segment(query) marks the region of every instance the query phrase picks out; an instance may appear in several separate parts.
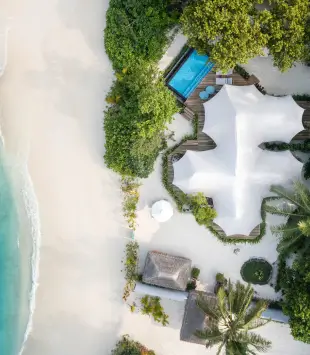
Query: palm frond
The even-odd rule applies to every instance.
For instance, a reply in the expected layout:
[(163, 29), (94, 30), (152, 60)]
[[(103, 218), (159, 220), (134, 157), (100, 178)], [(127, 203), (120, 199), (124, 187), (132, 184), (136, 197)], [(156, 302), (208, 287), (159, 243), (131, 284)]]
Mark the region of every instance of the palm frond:
[(218, 321), (220, 316), (220, 314), (217, 303), (209, 299), (205, 299), (202, 295), (199, 295), (196, 302), (197, 306), (212, 320), (210, 321)]
[(303, 235), (308, 236), (310, 236), (310, 218), (305, 219), (301, 220), (298, 223), (298, 227), (300, 231), (301, 231)]
[(301, 217), (305, 217), (308, 216), (304, 213), (301, 213), (297, 212), (290, 207), (289, 206), (285, 206), (281, 207), (268, 205), (267, 204), (264, 206), (264, 210), (269, 213), (273, 215), (277, 215), (287, 217), (293, 216), (292, 215)]
[(217, 300), (219, 312), (221, 313), (221, 317), (224, 319), (228, 319), (227, 318), (231, 313), (227, 308), (227, 302), (226, 298), (227, 298), (226, 292), (223, 287), (220, 287), (217, 293)]
[(247, 329), (254, 329), (264, 325), (264, 324), (268, 323), (268, 320), (264, 320), (260, 319), (262, 313), (266, 310), (268, 306), (267, 302), (263, 300), (259, 300), (254, 306), (250, 308), (245, 316), (244, 321), (244, 328)]
[(251, 302), (253, 297), (254, 291), (250, 284), (249, 283), (246, 287), (238, 281), (235, 285), (235, 291), (234, 289), (235, 295), (234, 312), (237, 316), (238, 318), (242, 318), (244, 317)]
[(220, 355), (224, 346), (226, 345), (226, 341), (223, 341), (220, 345), (216, 353), (216, 355)]
[(308, 188), (300, 181), (296, 181), (294, 184), (294, 186), (295, 194), (298, 196), (304, 207), (304, 210), (308, 212), (308, 216), (310, 213), (310, 193)]
[(194, 334), (196, 334), (194, 335), (201, 339), (206, 340), (206, 347), (209, 348), (210, 348), (219, 343), (224, 341), (223, 335), (222, 334), (218, 329), (214, 328), (212, 329), (197, 330)]
[(239, 339), (239, 341), (247, 343), (249, 345), (253, 346), (257, 351), (262, 352), (267, 352), (271, 347), (271, 342), (268, 340), (257, 334), (251, 332), (247, 332), (245, 333), (239, 333), (238, 336), (240, 336)]
[[(277, 186), (273, 185), (270, 190), (274, 193), (288, 201), (289, 201), (298, 207), (302, 210), (304, 210), (308, 211), (308, 206), (304, 204), (304, 203), (299, 194), (299, 191), (293, 192), (288, 191), (288, 190), (281, 186)], [(295, 185), (298, 186), (297, 189), (299, 188), (299, 185)]]

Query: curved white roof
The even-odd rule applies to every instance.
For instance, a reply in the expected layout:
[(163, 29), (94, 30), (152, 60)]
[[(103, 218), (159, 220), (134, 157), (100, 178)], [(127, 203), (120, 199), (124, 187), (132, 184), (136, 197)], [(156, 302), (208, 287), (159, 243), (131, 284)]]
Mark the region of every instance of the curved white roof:
[(262, 142), (273, 141), (289, 142), (297, 133), (304, 129), (302, 122), (303, 109), (297, 105), (291, 96), (281, 97), (275, 97), (261, 94), (254, 85), (248, 86), (239, 86), (225, 85), (216, 96), (204, 104), (205, 112), (205, 122), (203, 131), (211, 137), (217, 145), (216, 149), (200, 152), (188, 151), (178, 162), (174, 163), (174, 184), (187, 193), (204, 192), (206, 196), (212, 197), (218, 216), (214, 221), (229, 235), (239, 234), (248, 235), (261, 221), (261, 204), (264, 197), (270, 196), (270, 185), (275, 184), (285, 185), (292, 180), (300, 178), (302, 163), (295, 159), (289, 151), (279, 152), (274, 152), (263, 150), (258, 147)]

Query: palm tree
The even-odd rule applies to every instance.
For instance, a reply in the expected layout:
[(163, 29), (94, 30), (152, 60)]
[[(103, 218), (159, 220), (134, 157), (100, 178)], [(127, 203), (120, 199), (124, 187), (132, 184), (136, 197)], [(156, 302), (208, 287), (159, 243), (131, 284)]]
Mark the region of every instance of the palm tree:
[(304, 184), (297, 180), (294, 184), (293, 192), (280, 186), (272, 186), (270, 191), (276, 194), (278, 198), (284, 199), (286, 203), (281, 206), (274, 206), (266, 205), (264, 211), (281, 216), (287, 217), (287, 221), (280, 225), (271, 227), (271, 231), (280, 238), (277, 250), (282, 254), (287, 255), (297, 250), (305, 251), (310, 250), (310, 191)]
[(250, 331), (264, 325), (270, 321), (261, 319), (260, 317), (262, 313), (268, 306), (267, 302), (260, 300), (253, 305), (252, 302), (254, 291), (250, 285), (245, 286), (239, 282), (234, 285), (229, 281), (226, 291), (223, 287), (219, 289), (215, 299), (199, 296), (197, 300), (197, 304), (207, 317), (207, 327), (202, 331), (198, 331), (194, 334), (200, 338), (206, 340), (206, 347), (210, 348), (215, 345), (219, 345), (217, 355), (220, 355), (225, 348), (225, 355), (256, 355), (256, 351), (265, 352), (271, 347), (271, 342)]

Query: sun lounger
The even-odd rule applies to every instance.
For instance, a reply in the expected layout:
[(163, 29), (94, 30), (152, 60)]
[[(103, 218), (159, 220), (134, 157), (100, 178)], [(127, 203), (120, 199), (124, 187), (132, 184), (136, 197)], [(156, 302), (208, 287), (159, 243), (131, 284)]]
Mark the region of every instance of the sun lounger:
[(232, 85), (232, 78), (216, 78), (216, 85), (226, 85), (224, 84)]

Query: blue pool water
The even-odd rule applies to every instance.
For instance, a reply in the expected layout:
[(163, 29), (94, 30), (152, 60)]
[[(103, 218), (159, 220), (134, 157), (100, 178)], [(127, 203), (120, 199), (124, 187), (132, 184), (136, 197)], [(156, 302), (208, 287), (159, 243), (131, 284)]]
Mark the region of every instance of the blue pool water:
[(185, 98), (188, 98), (191, 94), (194, 91), (201, 81), (207, 74), (211, 70), (214, 65), (209, 59), (208, 55), (199, 55), (195, 49), (190, 55), (178, 70), (176, 73), (168, 83), (168, 85)]

